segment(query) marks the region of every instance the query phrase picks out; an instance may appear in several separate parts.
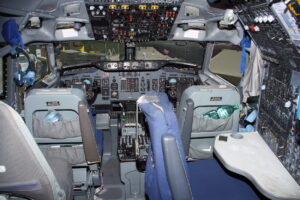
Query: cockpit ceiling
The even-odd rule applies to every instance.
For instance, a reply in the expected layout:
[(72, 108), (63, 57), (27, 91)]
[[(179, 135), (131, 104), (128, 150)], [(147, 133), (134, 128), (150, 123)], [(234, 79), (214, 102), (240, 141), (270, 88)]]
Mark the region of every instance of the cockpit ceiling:
[[(0, 26), (9, 19), (14, 18), (17, 22), (23, 38), (24, 43), (58, 41), (83, 40), (110, 40), (118, 42), (139, 42), (161, 40), (179, 40), (202, 41), (228, 41), (237, 44), (241, 41), (243, 30), (240, 23), (235, 20), (232, 24), (226, 22), (228, 11), (210, 7), (206, 0), (185, 0), (187, 1), (174, 0), (163, 3), (157, 0), (149, 1), (145, 1), (141, 0), (137, 1), (124, 0), (116, 2), (114, 1), (106, 1), (82, 0), (74, 1), (68, 0), (26, 1), (26, 3), (21, 3), (16, 0), (0, 2)], [(2, 36), (0, 36), (0, 42), (4, 42)]]
[(8, 1), (2, 1), (0, 2), (0, 6), (1, 14), (7, 14), (19, 16), (24, 16), (29, 12), (37, 11), (42, 12), (50, 12), (56, 10), (59, 5), (59, 0), (26, 0), (26, 3), (20, 3), (20, 1), (16, 0), (12, 0)]

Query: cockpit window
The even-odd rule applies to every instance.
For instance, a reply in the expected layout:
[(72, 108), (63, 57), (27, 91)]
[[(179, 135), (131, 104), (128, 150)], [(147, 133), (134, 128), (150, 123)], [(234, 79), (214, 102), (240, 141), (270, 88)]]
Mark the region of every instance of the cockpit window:
[[(78, 64), (87, 63), (95, 61), (125, 61), (126, 44), (109, 41), (70, 41), (68, 42), (61, 42), (56, 44), (57, 49), (57, 53), (56, 57), (59, 61), (62, 66)], [(135, 44), (135, 60), (173, 60), (195, 64), (202, 65), (204, 54), (205, 47), (201, 43), (197, 42), (175, 41), (155, 41), (151, 42), (140, 42)]]
[[(27, 50), (31, 59), (34, 63), (36, 72), (36, 79), (37, 81), (43, 78), (50, 73), (50, 71), (48, 61), (48, 55), (46, 45), (42, 45), (30, 45), (26, 47)], [(28, 62), (25, 56), (20, 55), (19, 58), (19, 63), (22, 67), (22, 63), (24, 63)]]
[(214, 46), (213, 54), (211, 60), (209, 68), (210, 71), (218, 75), (232, 84), (236, 86), (238, 86), (240, 82), (242, 75), (240, 73), (241, 51), (241, 47), (239, 46), (228, 43), (216, 43)]
[(202, 65), (204, 55), (204, 51), (205, 49), (201, 43), (197, 42), (175, 41), (152, 41), (154, 42), (138, 43), (137, 42), (136, 49), (136, 60), (176, 60), (189, 63), (200, 65)]
[(63, 66), (68, 65), (78, 64), (91, 62), (96, 61), (119, 61), (124, 59), (125, 46), (124, 43), (119, 43), (108, 41), (71, 41), (65, 42), (57, 43), (57, 54), (56, 56), (59, 60)]

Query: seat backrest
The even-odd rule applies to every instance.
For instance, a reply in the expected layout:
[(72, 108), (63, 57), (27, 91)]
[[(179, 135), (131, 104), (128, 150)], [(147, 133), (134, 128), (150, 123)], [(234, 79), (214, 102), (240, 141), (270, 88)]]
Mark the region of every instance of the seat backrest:
[(191, 138), (198, 138), (213, 137), (221, 133), (225, 133), (238, 131), (239, 117), (239, 111), (237, 110), (229, 117), (225, 119), (219, 119), (217, 120), (201, 116), (209, 111), (217, 109), (220, 105), (233, 105), (235, 104), (240, 105), (241, 101), (240, 95), (238, 91), (234, 88), (229, 86), (223, 85), (203, 85), (199, 86), (192, 86), (186, 89), (183, 93), (180, 102), (180, 104), (177, 109), (178, 119), (181, 132), (184, 130), (185, 114), (187, 111), (187, 100), (191, 100), (194, 104), (193, 120)]
[[(168, 173), (172, 171), (177, 171), (178, 165), (172, 165), (166, 166), (167, 161), (166, 158), (170, 156), (171, 159), (172, 155), (167, 152), (163, 153), (163, 143), (162, 139), (165, 136), (172, 136), (176, 138), (177, 160), (181, 166), (180, 174), (171, 175), (178, 178), (177, 180), (184, 179), (181, 183), (185, 184), (183, 195), (188, 197), (188, 194), (191, 194), (190, 186), (188, 181), (188, 176), (186, 162), (180, 134), (176, 116), (173, 110), (172, 104), (170, 103), (166, 94), (164, 93), (155, 93), (159, 99), (158, 103), (149, 101), (143, 95), (140, 99), (147, 100), (143, 102), (138, 101), (140, 108), (146, 116), (150, 132), (151, 146), (148, 152), (148, 156), (146, 168), (145, 181), (145, 190), (150, 199), (172, 199), (176, 198), (173, 192), (174, 192), (173, 184), (169, 182), (168, 177), (173, 173)], [(167, 172), (169, 168), (171, 171)], [(154, 98), (148, 98), (151, 99), (156, 99)]]
[[(82, 122), (89, 120), (84, 117), (80, 117), (80, 102), (82, 102), (82, 107), (86, 102), (86, 98), (84, 93), (81, 89), (75, 88), (51, 88), (47, 89), (32, 89), (27, 95), (25, 99), (25, 120), (35, 139), (40, 146), (43, 153), (48, 156), (56, 156), (64, 158), (72, 165), (82, 164), (88, 162), (92, 162), (88, 158), (91, 154), (95, 158), (98, 151), (93, 152), (85, 150), (89, 149), (96, 150), (97, 146), (95, 141), (95, 137), (88, 137), (89, 145), (84, 145), (83, 137), (86, 139), (86, 133), (90, 133), (86, 129), (92, 129), (90, 121), (86, 122)], [(56, 110), (61, 116), (62, 120), (55, 122), (50, 122), (43, 120), (49, 110)], [(86, 105), (85, 108), (81, 110), (81, 116), (88, 116)], [(95, 160), (93, 162), (99, 161), (99, 157)], [(84, 135), (81, 130), (86, 130)], [(55, 145), (55, 149), (51, 147)]]
[(7, 193), (25, 197), (32, 199), (54, 200), (61, 199), (65, 199), (65, 192), (60, 188), (51, 168), (35, 142), (30, 132), (22, 119), (16, 111), (6, 104), (0, 101), (0, 177), (0, 193)]
[[(78, 105), (80, 101), (85, 101), (85, 95), (82, 90), (75, 88), (50, 88), (48, 89), (34, 89), (29, 92), (26, 96), (25, 101), (25, 120), (28, 127), (31, 132), (39, 143), (68, 143), (81, 142), (81, 136), (79, 124)], [(50, 123), (43, 120), (48, 111), (52, 110), (56, 110), (62, 115), (62, 120), (54, 123)]]

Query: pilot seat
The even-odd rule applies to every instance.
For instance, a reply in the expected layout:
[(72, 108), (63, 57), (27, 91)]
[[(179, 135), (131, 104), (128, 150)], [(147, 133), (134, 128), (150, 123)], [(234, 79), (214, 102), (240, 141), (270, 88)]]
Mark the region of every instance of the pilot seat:
[(142, 98), (146, 101), (140, 102), (139, 106), (146, 116), (150, 132), (151, 142), (151, 147), (149, 151), (146, 169), (145, 179), (145, 189), (146, 193), (151, 200), (157, 200), (161, 199), (165, 200), (169, 199), (182, 200), (187, 199), (227, 200), (249, 200), (260, 199), (260, 194), (246, 181), (226, 171), (216, 159), (207, 159), (190, 162), (187, 162), (181, 138), (178, 122), (171, 103), (165, 93), (156, 93), (160, 101), (151, 102), (152, 96), (147, 101), (147, 96)]
[[(67, 160), (73, 169), (74, 187), (77, 195), (86, 195), (86, 192), (92, 194), (95, 187), (101, 186), (100, 173), (101, 154), (100, 156), (96, 141), (96, 136), (95, 121), (88, 108), (86, 98), (83, 90), (76, 88), (51, 88), (49, 89), (33, 89), (26, 95), (25, 102), (25, 120), (28, 127), (43, 153), (47, 157), (55, 157)], [(49, 111), (55, 111), (59, 113), (62, 119), (54, 122), (43, 120)]]

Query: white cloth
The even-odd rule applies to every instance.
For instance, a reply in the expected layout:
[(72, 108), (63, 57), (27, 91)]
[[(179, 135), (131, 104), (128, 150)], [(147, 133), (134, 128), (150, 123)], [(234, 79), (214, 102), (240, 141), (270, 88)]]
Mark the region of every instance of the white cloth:
[(241, 85), (243, 89), (243, 102), (246, 102), (248, 97), (252, 96), (256, 96), (260, 95), (260, 86), (262, 82), (263, 74), (263, 68), (264, 62), (261, 56), (261, 54), (259, 50), (252, 41), (251, 43), (250, 52), (250, 59), (245, 71), (245, 73), (241, 81)]

